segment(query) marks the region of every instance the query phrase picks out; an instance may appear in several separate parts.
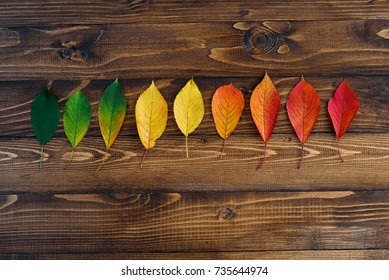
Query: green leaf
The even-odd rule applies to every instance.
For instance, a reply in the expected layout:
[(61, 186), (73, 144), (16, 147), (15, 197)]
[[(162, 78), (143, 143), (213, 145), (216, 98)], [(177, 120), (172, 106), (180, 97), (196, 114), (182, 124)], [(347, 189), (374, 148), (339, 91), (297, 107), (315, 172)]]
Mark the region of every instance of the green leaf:
[(89, 101), (86, 95), (79, 90), (70, 97), (67, 101), (65, 105), (63, 119), (64, 130), (74, 150), (85, 135), (89, 127), (91, 116), (91, 109)]
[(41, 153), (40, 167), (42, 166), (43, 150), (44, 145), (52, 138), (58, 126), (60, 115), (60, 107), (56, 98), (53, 94), (51, 88), (46, 88), (37, 94), (35, 97), (31, 107), (31, 117), (32, 127), (35, 135), (38, 140), (42, 146)]
[[(123, 89), (119, 83), (117, 79), (109, 85), (105, 90), (101, 99), (99, 103), (98, 110), (98, 115), (100, 130), (108, 151), (111, 146), (114, 142), (121, 128), (124, 121), (126, 110), (127, 104)], [(104, 157), (103, 164), (106, 157)], [(102, 167), (100, 166), (97, 171)]]

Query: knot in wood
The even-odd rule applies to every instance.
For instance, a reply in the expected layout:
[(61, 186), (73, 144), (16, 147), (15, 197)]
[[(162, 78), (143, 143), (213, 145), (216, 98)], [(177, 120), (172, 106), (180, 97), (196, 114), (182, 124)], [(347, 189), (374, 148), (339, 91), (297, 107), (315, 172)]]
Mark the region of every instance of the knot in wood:
[(74, 52), (73, 49), (69, 48), (63, 50), (62, 51), (61, 49), (60, 54), (62, 58), (66, 58), (68, 59), (72, 56)]
[(86, 50), (83, 50), (76, 47), (71, 47), (73, 48), (69, 48), (61, 50), (60, 53), (61, 58), (68, 59), (75, 61), (81, 61), (85, 60), (88, 56), (88, 54)]
[(258, 26), (249, 30), (245, 33), (244, 40), (244, 45), (249, 54), (254, 55), (264, 55), (274, 51), (278, 44), (278, 34), (274, 31), (264, 26)]
[(230, 208), (224, 207), (226, 208), (221, 208), (217, 210), (217, 218), (220, 219), (226, 219), (233, 218), (236, 214), (234, 210)]

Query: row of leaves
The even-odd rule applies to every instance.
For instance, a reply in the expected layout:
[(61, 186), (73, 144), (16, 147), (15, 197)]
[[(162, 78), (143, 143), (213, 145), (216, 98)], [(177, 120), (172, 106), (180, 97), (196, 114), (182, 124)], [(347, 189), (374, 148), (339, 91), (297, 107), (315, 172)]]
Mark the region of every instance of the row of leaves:
[[(145, 149), (140, 165), (141, 169), (148, 151), (154, 147), (158, 138), (162, 135), (166, 127), (168, 116), (168, 105), (153, 81), (150, 86), (140, 95), (136, 103), (135, 110), (136, 123), (139, 137)], [(320, 100), (316, 91), (303, 77), (289, 94), (286, 104), (288, 116), (297, 135), (302, 145), (299, 169), (302, 163), (304, 146), (318, 118), (320, 107)], [(280, 95), (269, 77), (266, 73), (264, 78), (256, 87), (251, 95), (250, 106), (252, 116), (258, 130), (264, 142), (264, 156), (258, 168), (261, 168), (266, 158), (266, 147), (274, 128), (280, 108)], [(223, 139), (223, 147), (219, 158), (225, 154), (226, 140), (236, 128), (244, 108), (245, 102), (241, 91), (230, 84), (218, 88), (213, 95), (212, 104), (212, 113), (217, 132)], [(127, 104), (123, 89), (117, 79), (105, 89), (98, 106), (98, 117), (100, 129), (108, 152), (115, 140), (122, 126), (125, 116)], [(200, 124), (204, 115), (204, 105), (201, 92), (192, 78), (179, 92), (174, 101), (174, 117), (179, 128), (185, 136), (186, 142), (186, 157), (189, 158), (188, 147), (188, 137)], [(60, 105), (49, 86), (37, 94), (32, 104), (31, 117), (33, 130), (42, 147), (41, 154), (40, 167), (42, 166), (43, 148), (52, 137), (57, 129), (60, 117)], [(89, 127), (91, 116), (91, 107), (86, 95), (79, 90), (67, 100), (64, 110), (63, 121), (65, 133), (73, 148), (69, 164), (72, 159), (76, 148), (85, 135)], [(359, 103), (354, 91), (344, 79), (336, 90), (333, 98), (329, 100), (328, 109), (338, 140), (338, 150), (339, 158), (343, 161), (340, 151), (340, 139), (349, 127), (359, 108)], [(106, 155), (99, 168), (105, 163)]]

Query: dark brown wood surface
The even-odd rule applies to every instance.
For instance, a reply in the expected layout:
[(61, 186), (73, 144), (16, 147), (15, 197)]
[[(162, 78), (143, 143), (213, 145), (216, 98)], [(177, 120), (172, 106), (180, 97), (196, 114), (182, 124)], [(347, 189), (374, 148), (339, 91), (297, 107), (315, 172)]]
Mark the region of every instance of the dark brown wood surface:
[[(389, 2), (385, 0), (329, 1), (181, 1), (167, 0), (161, 1), (87, 0), (81, 1), (5, 0), (0, 5), (0, 259), (389, 259), (389, 67)], [(68, 97), (77, 89), (83, 89), (92, 103), (91, 127), (76, 151), (74, 161), (66, 168), (72, 149), (63, 131), (62, 117), (54, 138), (45, 147), (43, 168), (39, 169), (40, 146), (31, 129), (30, 108), (35, 94), (50, 82), (62, 108)], [(135, 103), (140, 93), (154, 80), (170, 106), (167, 130), (148, 155), (143, 170), (138, 168), (144, 150), (137, 136), (134, 113)], [(289, 92), (298, 81), (301, 74), (316, 88), (321, 100), (321, 109), (318, 121), (305, 147), (303, 168), (297, 170), (300, 144), (287, 117), (285, 103)], [(268, 144), (268, 159), (260, 172), (255, 171), (263, 155), (263, 143), (250, 115), (249, 102), (251, 92), (263, 77), (267, 70), (281, 96), (281, 108), (274, 132)], [(245, 94), (246, 105), (237, 129), (228, 141), (225, 160), (218, 159), (222, 143), (215, 130), (211, 113), (211, 99), (216, 88), (231, 82)], [(115, 78), (119, 78), (125, 90), (128, 108), (124, 124), (117, 141), (107, 154), (98, 127), (97, 106), (103, 90)], [(206, 114), (200, 126), (189, 138), (190, 159), (185, 158), (185, 141), (175, 123), (172, 112), (174, 99), (179, 90), (193, 76), (203, 94)], [(341, 140), (344, 163), (338, 160), (336, 139), (327, 111), (327, 102), (343, 78), (347, 79), (360, 100), (360, 109), (349, 130)], [(100, 172), (94, 173), (106, 154), (108, 159)]]
[(2, 253), (64, 253), (91, 252), (102, 253), (151, 251), (164, 252), (241, 251), (271, 250), (389, 249), (389, 191), (360, 192), (344, 191), (333, 192), (313, 192), (209, 193), (192, 193), (108, 194), (71, 194), (5, 195), (1, 197), (0, 222)]
[(159, 78), (202, 76), (213, 77), (236, 77), (259, 76), (265, 70), (274, 75), (286, 76), (306, 74), (311, 76), (384, 75), (388, 72), (389, 67), (386, 62), (389, 57), (389, 28), (386, 20), (351, 20), (349, 21), (286, 21), (177, 23), (114, 25), (28, 26), (4, 28), (0, 29), (1, 42), (0, 55), (2, 62), (0, 78), (8, 80), (35, 79), (74, 79)]
[(69, 0), (65, 1), (43, 0), (2, 0), (0, 7), (0, 23), (4, 25), (19, 26), (27, 24), (32, 25), (48, 24), (52, 25), (75, 24), (102, 24), (125, 23), (156, 23), (205, 22), (255, 20), (261, 19), (268, 20), (309, 20), (313, 21), (324, 20), (363, 19), (389, 19), (389, 9), (386, 0), (345, 0), (341, 1), (323, 0), (314, 1), (298, 0), (280, 0), (276, 2), (269, 0), (254, 1), (248, 0), (203, 0), (199, 1), (195, 0), (166, 0), (162, 1), (144, 0)]

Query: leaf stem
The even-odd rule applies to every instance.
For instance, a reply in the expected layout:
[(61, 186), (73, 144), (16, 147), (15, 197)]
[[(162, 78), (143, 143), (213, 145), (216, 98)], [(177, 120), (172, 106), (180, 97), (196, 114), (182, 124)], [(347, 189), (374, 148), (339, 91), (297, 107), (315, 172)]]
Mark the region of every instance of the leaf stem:
[(267, 142), (265, 142), (264, 147), (264, 155), (262, 160), (258, 168), (257, 167), (257, 171), (261, 171), (260, 170), (262, 166), (265, 161), (266, 157), (266, 152)]
[(74, 149), (72, 149), (71, 155), (67, 165), (66, 164), (66, 168), (65, 168), (66, 170), (69, 166), (74, 157)]
[(219, 160), (220, 158), (220, 160), (223, 159), (223, 155), (225, 154), (226, 142), (226, 138), (224, 138), (223, 141), (223, 146), (221, 152)]
[(142, 170), (144, 162), (147, 154), (148, 153), (148, 149), (147, 151), (146, 149), (141, 160), (140, 167)]
[(97, 169), (95, 173), (97, 174), (100, 169), (101, 169), (105, 162), (107, 158), (108, 150), (107, 151), (104, 155), (102, 162), (98, 168)]
[(189, 158), (188, 147), (188, 136), (186, 136), (185, 140), (186, 138), (186, 157)]
[(44, 145), (42, 145), (40, 155), (40, 163), (39, 168), (41, 169), (42, 168), (43, 160)]
[(302, 165), (304, 152), (304, 143), (302, 143), (301, 150), (301, 155), (299, 164), (298, 169), (300, 169)]
[(338, 154), (341, 161), (341, 162), (345, 162), (344, 161), (341, 155), (340, 150), (340, 138), (338, 138)]

